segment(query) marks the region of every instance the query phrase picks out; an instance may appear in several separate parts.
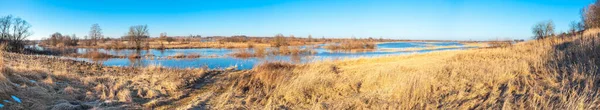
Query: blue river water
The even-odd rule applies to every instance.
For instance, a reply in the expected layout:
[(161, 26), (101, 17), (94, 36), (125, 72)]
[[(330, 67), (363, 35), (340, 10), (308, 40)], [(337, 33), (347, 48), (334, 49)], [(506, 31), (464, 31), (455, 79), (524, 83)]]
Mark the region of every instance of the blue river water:
[[(271, 55), (266, 57), (252, 58), (238, 58), (232, 57), (229, 55), (236, 51), (235, 49), (217, 49), (213, 48), (193, 49), (172, 49), (158, 50), (154, 49), (138, 51), (134, 50), (110, 50), (98, 49), (94, 51), (102, 52), (113, 55), (126, 56), (136, 53), (142, 55), (151, 55), (155, 57), (151, 58), (131, 59), (125, 58), (113, 58), (100, 60), (96, 60), (81, 58), (72, 58), (74, 59), (84, 61), (101, 63), (107, 66), (132, 66), (143, 67), (151, 65), (159, 65), (164, 67), (177, 68), (198, 68), (221, 69), (233, 67), (239, 69), (250, 69), (256, 65), (265, 62), (282, 61), (294, 63), (304, 63), (325, 60), (348, 59), (363, 57), (377, 57), (394, 55), (398, 55), (418, 53), (423, 53), (437, 51), (473, 48), (474, 47), (467, 47), (460, 43), (456, 42), (390, 42), (377, 44), (377, 48), (373, 51), (359, 52), (335, 52), (320, 48), (314, 48), (315, 54), (309, 55), (297, 55), (291, 56)], [(442, 48), (426, 50), (410, 51), (385, 51), (383, 50), (410, 48), (426, 47), (428, 46), (452, 46), (457, 48)], [(182, 54), (186, 55), (195, 54), (203, 57), (197, 58), (169, 59), (165, 57), (177, 55), (178, 54)], [(77, 53), (86, 53), (92, 49), (78, 49)]]

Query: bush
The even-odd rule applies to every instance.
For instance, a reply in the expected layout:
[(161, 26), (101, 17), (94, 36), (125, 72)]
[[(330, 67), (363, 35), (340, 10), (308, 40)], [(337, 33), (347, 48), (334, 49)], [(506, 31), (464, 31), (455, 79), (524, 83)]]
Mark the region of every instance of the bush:
[(337, 51), (340, 50), (346, 51), (353, 50), (371, 49), (376, 49), (376, 44), (374, 42), (358, 41), (346, 41), (339, 44), (331, 44), (324, 47), (325, 49)]
[(24, 45), (23, 40), (24, 40), (32, 34), (29, 30), (31, 26), (28, 22), (18, 17), (13, 17), (12, 15), (8, 15), (0, 18), (0, 44), (9, 44), (5, 46), (4, 45), (4, 50), (11, 51), (15, 52), (20, 51), (24, 48)]

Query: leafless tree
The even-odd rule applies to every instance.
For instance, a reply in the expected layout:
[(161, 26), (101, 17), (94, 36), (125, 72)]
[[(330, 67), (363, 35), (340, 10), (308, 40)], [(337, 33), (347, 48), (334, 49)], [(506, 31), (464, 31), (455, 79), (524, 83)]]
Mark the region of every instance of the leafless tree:
[(47, 42), (48, 45), (55, 46), (59, 43), (62, 37), (62, 34), (58, 32), (55, 32), (55, 33), (51, 35)]
[(534, 34), (534, 38), (537, 39), (544, 39), (549, 37), (554, 36), (554, 24), (550, 19), (549, 21), (541, 22), (538, 23), (534, 25), (532, 29), (532, 33)]
[(591, 3), (588, 7), (583, 9), (581, 13), (582, 14), (582, 18), (583, 24), (586, 29), (593, 28), (599, 28), (600, 26), (600, 0), (596, 0), (596, 2), (592, 4)]
[(82, 43), (86, 46), (90, 46), (91, 42), (90, 44), (89, 37), (88, 36), (84, 36), (83, 41), (82, 39)]
[(26, 21), (18, 17), (13, 17), (12, 15), (8, 15), (0, 18), (0, 44), (8, 44), (5, 48), (5, 50), (12, 51), (18, 51), (24, 47), (23, 40), (28, 37), (32, 34), (29, 30), (30, 27), (31, 29), (31, 25)]
[(93, 24), (91, 28), (90, 29), (89, 36), (91, 39), (92, 44), (91, 42), (91, 44), (95, 46), (96, 44), (97, 46), (97, 42), (103, 38), (102, 31), (102, 30), (98, 24)]
[(144, 39), (149, 37), (149, 33), (148, 30), (147, 25), (138, 25), (134, 26), (131, 26), (130, 28), (127, 36), (129, 40), (129, 43), (135, 46), (136, 49), (141, 49), (142, 47), (141, 48)]
[(312, 35), (309, 35), (308, 38), (308, 42), (313, 42), (313, 40)]
[(576, 34), (578, 32), (583, 30), (584, 28), (582, 24), (582, 23), (574, 21), (572, 21), (569, 26), (570, 28), (569, 30), (571, 34)]

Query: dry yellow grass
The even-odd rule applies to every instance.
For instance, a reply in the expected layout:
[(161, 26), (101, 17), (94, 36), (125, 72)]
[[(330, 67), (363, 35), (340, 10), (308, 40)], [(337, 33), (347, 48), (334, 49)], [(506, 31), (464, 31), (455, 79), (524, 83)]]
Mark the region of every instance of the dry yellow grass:
[[(0, 66), (0, 96), (0, 100), (10, 100), (12, 95), (21, 98), (22, 103), (10, 102), (0, 102), (6, 107), (2, 109), (63, 109), (67, 108), (88, 109), (92, 108), (103, 109), (138, 109), (163, 105), (173, 100), (177, 100), (183, 97), (195, 88), (190, 87), (206, 75), (215, 73), (212, 71), (206, 71), (202, 69), (171, 69), (158, 66), (150, 66), (146, 68), (131, 68), (105, 67), (94, 64), (42, 56), (33, 56), (11, 53), (1, 53), (0, 60), (7, 61)], [(149, 104), (149, 102), (155, 103), (148, 106), (142, 106), (142, 104)]]
[(596, 36), (588, 36), (581, 40), (574, 37), (562, 39), (557, 38), (521, 43), (509, 47), (440, 52), (417, 55), (377, 58), (337, 61), (329, 61), (303, 65), (294, 65), (277, 63), (271, 64), (264, 64), (247, 73), (230, 76), (234, 83), (223, 93), (217, 96), (211, 103), (221, 109), (245, 108), (250, 109), (395, 109), (597, 109), (600, 105), (598, 86), (598, 70), (600, 51), (600, 39)]
[[(158, 109), (188, 109), (192, 108), (207, 109), (599, 109), (600, 105), (598, 67), (600, 59), (600, 38), (596, 36), (556, 38), (524, 42), (505, 47), (438, 52), (423, 54), (317, 62), (298, 65), (280, 62), (265, 63), (246, 71), (209, 71), (198, 69), (171, 69), (154, 66), (143, 68), (120, 68), (104, 67), (85, 63), (9, 53), (3, 55), (4, 62), (0, 77), (0, 98), (6, 99), (13, 94), (23, 98), (26, 104), (16, 105), (6, 105), (12, 109), (48, 109), (85, 108), (96, 107), (100, 109), (111, 107), (121, 107), (127, 109), (153, 108)], [(83, 102), (83, 104), (68, 103), (69, 101)], [(102, 104), (88, 104), (99, 100)], [(28, 80), (39, 81), (34, 83)]]

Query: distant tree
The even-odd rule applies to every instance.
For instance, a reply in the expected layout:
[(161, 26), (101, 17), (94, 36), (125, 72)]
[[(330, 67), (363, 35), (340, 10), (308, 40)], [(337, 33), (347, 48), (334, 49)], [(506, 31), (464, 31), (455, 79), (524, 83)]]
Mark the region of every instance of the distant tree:
[(55, 32), (55, 33), (51, 35), (49, 39), (48, 44), (54, 46), (58, 45), (60, 42), (61, 39), (62, 41), (62, 34), (58, 32)]
[(584, 27), (582, 23), (580, 22), (572, 21), (569, 26), (570, 28), (569, 30), (571, 34), (575, 34), (580, 31), (584, 30)]
[(532, 29), (532, 33), (534, 34), (534, 38), (537, 39), (544, 39), (549, 37), (554, 36), (554, 23), (550, 20), (545, 22), (540, 22), (534, 25)]
[(75, 35), (77, 34), (73, 34), (70, 36), (70, 40), (69, 45), (73, 46), (77, 46), (79, 42), (79, 38)]
[(166, 40), (168, 43), (169, 44), (174, 41), (176, 40), (172, 37), (166, 37)]
[(90, 29), (89, 36), (91, 39), (91, 44), (95, 46), (96, 44), (97, 46), (98, 41), (102, 39), (103, 38), (102, 31), (102, 30), (98, 24), (93, 24), (91, 28)]
[(142, 44), (144, 39), (149, 37), (149, 34), (147, 25), (137, 25), (135, 26), (131, 26), (128, 33), (127, 38), (129, 39), (129, 43), (132, 45), (134, 45), (137, 50), (142, 49)]
[(286, 46), (287, 45), (287, 41), (285, 37), (285, 36), (282, 35), (282, 34), (279, 34), (275, 35), (274, 39), (273, 46), (276, 47)]
[(74, 34), (70, 36), (68, 35), (62, 35), (61, 33), (57, 32), (55, 33), (50, 35), (50, 38), (43, 40), (43, 43), (50, 46), (55, 46), (59, 47), (68, 46), (77, 46), (79, 41), (79, 38)]
[(167, 35), (167, 33), (165, 32), (162, 33), (161, 32), (159, 38), (164, 39), (162, 38), (166, 39)]
[(8, 15), (0, 18), (0, 44), (7, 44), (3, 50), (11, 51), (15, 52), (19, 51), (24, 48), (24, 45), (23, 40), (24, 40), (32, 34), (29, 30), (30, 27), (31, 29), (31, 25), (26, 21), (18, 17), (13, 17), (12, 15)]
[(313, 40), (312, 35), (309, 35), (308, 38), (308, 42), (313, 42)]
[(578, 23), (576, 21), (572, 21), (569, 25), (570, 28), (569, 29), (570, 32), (573, 33), (577, 32), (579, 30), (577, 29), (578, 25), (577, 27)]
[(555, 30), (555, 26), (552, 20), (548, 20), (550, 21), (547, 21), (545, 27), (546, 25), (545, 31), (545, 35), (550, 36), (554, 36)]

